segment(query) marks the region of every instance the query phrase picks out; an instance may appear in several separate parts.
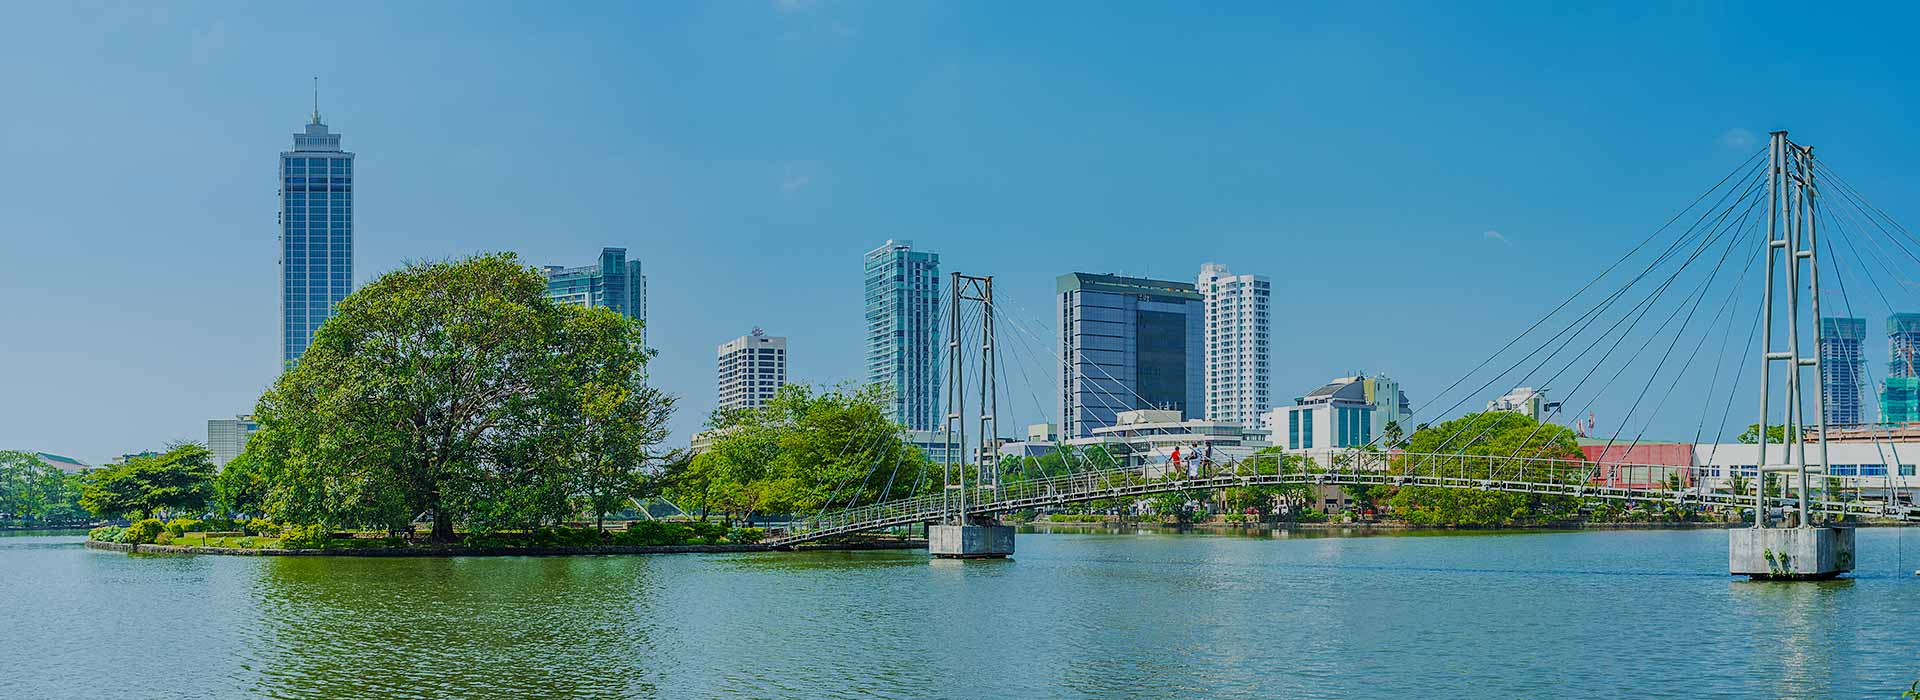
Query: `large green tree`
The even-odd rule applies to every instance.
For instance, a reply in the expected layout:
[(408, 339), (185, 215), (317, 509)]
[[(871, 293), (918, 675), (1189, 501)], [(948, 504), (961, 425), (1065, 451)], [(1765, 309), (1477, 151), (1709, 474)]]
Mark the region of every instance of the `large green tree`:
[[(1540, 423), (1525, 415), (1509, 412), (1487, 412), (1468, 415), (1417, 431), (1408, 439), (1407, 455), (1400, 457), (1395, 469), (1417, 472), (1432, 465), (1434, 458), (1425, 456), (1434, 453), (1469, 456), (1459, 460), (1472, 475), (1490, 467), (1497, 473), (1512, 464), (1500, 459), (1474, 460), (1470, 456), (1543, 458), (1573, 460), (1583, 459), (1575, 433), (1564, 426)], [(1405, 486), (1396, 488), (1386, 500), (1395, 516), (1420, 525), (1496, 526), (1568, 517), (1578, 507), (1572, 499), (1472, 489)]]
[(668, 410), (663, 396), (638, 385), (650, 353), (642, 345), (639, 324), (604, 308), (584, 309), (549, 301), (543, 278), (509, 254), (492, 254), (450, 262), (416, 263), (382, 276), (343, 300), (295, 367), (283, 375), (257, 406), (269, 492), (264, 502), (277, 518), (304, 522), (403, 525), (420, 513), (431, 517), (434, 541), (453, 542), (457, 522), (483, 527), (554, 522), (572, 514), (583, 450), (596, 445), (590, 434), (616, 432), (658, 443), (656, 431), (610, 423), (653, 419)]
[(927, 479), (938, 479), (938, 467), (930, 466), (922, 453), (904, 440), (904, 430), (887, 418), (884, 388), (871, 386), (818, 389), (801, 383), (784, 386), (761, 408), (715, 412), (707, 426), (715, 439), (709, 448), (674, 471), (667, 496), (701, 514), (716, 510), (749, 520), (757, 513), (805, 514), (905, 496), (917, 486), (928, 489)]
[(170, 445), (166, 452), (156, 455), (134, 457), (121, 464), (104, 467), (86, 473), (80, 503), (89, 511), (107, 517), (131, 515), (144, 518), (163, 512), (174, 514), (197, 514), (203, 512), (214, 493), (213, 482), (215, 472), (210, 451), (198, 443), (185, 442)]

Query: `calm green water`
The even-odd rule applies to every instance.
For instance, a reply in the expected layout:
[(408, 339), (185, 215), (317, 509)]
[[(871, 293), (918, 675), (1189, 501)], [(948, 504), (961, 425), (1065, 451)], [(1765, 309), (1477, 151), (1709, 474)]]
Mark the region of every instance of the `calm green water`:
[(0, 698), (455, 697), (1030, 698), (1531, 697), (1898, 697), (1920, 671), (1920, 534), (1878, 529), (1859, 532), (1862, 568), (1853, 580), (1816, 584), (1749, 583), (1725, 577), (1725, 533), (1714, 531), (1607, 532), (1347, 537), (1249, 537), (1155, 533), (1026, 533), (1011, 562), (931, 562), (920, 552), (641, 556), (568, 558), (354, 559), (139, 556), (85, 550), (75, 535), (0, 535), (0, 636), (10, 650), (0, 665)]

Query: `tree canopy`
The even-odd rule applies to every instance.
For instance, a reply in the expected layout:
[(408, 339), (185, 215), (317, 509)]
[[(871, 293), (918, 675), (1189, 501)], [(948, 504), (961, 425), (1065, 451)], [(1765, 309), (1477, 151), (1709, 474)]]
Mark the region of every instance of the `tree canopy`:
[(87, 513), (79, 503), (81, 483), (77, 474), (68, 474), (30, 452), (0, 450), (0, 518), (30, 521), (74, 522), (85, 520)]
[(197, 443), (186, 442), (170, 445), (166, 452), (157, 455), (133, 457), (121, 464), (109, 466), (87, 472), (83, 481), (81, 503), (87, 510), (105, 517), (132, 516), (146, 518), (162, 512), (173, 514), (198, 514), (203, 512), (212, 496), (215, 471), (210, 450)]
[[(1564, 426), (1540, 423), (1520, 413), (1491, 411), (1466, 416), (1418, 430), (1408, 439), (1407, 460), (1421, 459), (1415, 455), (1437, 453), (1503, 457), (1508, 456), (1568, 459), (1582, 459), (1575, 433)], [(1386, 500), (1397, 516), (1417, 525), (1497, 526), (1567, 517), (1578, 508), (1572, 499), (1469, 489), (1405, 486), (1396, 488)]]
[(887, 418), (884, 387), (841, 387), (820, 390), (800, 383), (783, 386), (762, 408), (714, 412), (706, 427), (715, 438), (711, 446), (675, 471), (666, 494), (680, 505), (704, 516), (717, 511), (748, 519), (757, 513), (813, 513), (821, 510), (902, 497), (920, 487), (924, 492), (928, 473), (935, 472), (921, 452), (905, 441), (904, 430)]
[[(1788, 434), (1786, 425), (1769, 425), (1765, 433), (1769, 444), (1785, 444)], [(1756, 423), (1748, 426), (1737, 438), (1738, 442), (1745, 444), (1757, 444), (1760, 439), (1760, 425)]]
[(492, 254), (457, 261), (412, 264), (378, 278), (342, 301), (299, 361), (263, 396), (256, 411), (263, 429), (249, 441), (247, 467), (260, 469), (265, 486), (260, 503), (276, 519), (310, 523), (403, 526), (422, 514), (432, 517), (435, 541), (452, 541), (456, 522), (480, 529), (554, 522), (588, 509), (602, 514), (627, 495), (642, 470), (651, 467), (673, 400), (640, 381), (651, 352), (642, 346), (640, 324), (605, 308), (576, 308), (547, 299), (544, 278), (509, 254)]

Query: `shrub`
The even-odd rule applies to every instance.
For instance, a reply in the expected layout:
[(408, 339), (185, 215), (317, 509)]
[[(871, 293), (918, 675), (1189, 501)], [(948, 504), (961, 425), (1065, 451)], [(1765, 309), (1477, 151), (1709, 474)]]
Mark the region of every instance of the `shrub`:
[(268, 537), (280, 534), (281, 528), (270, 520), (261, 518), (255, 518), (246, 522), (241, 528), (248, 535)]
[(118, 526), (107, 525), (89, 530), (88, 539), (93, 541), (110, 542), (120, 542), (124, 531), (124, 529)]
[(581, 547), (598, 545), (603, 542), (602, 533), (595, 529), (582, 528), (554, 527), (552, 528), (541, 528), (530, 533), (529, 544), (539, 546)]
[(461, 545), (468, 547), (482, 548), (514, 546), (521, 543), (505, 533), (485, 532), (483, 533), (469, 533), (461, 538)]
[(331, 539), (331, 531), (323, 525), (315, 524), (306, 526), (288, 525), (281, 534), (282, 547), (290, 549), (323, 549), (327, 547)]
[(755, 544), (765, 538), (765, 529), (749, 527), (750, 528), (734, 528), (728, 531), (726, 538), (729, 542), (740, 544)]
[(188, 528), (187, 532), (244, 532), (245, 522), (224, 518), (210, 518), (199, 522)]
[(122, 541), (131, 544), (149, 544), (154, 543), (158, 535), (164, 532), (164, 525), (160, 520), (149, 518), (134, 523), (127, 528), (122, 536)]
[(169, 521), (165, 524), (165, 532), (176, 537), (180, 536), (188, 532), (194, 532), (205, 531), (202, 527), (202, 521), (188, 518), (176, 518)]
[(1087, 523), (1100, 523), (1106, 520), (1107, 516), (1099, 514), (1084, 514), (1056, 513), (1048, 516), (1047, 519), (1052, 522)]
[(155, 537), (154, 544), (161, 545), (170, 545), (174, 542), (175, 534), (170, 531), (162, 531)]
[(655, 521), (632, 522), (627, 530), (615, 534), (613, 540), (615, 544), (631, 546), (658, 546), (687, 544), (693, 539), (693, 530), (684, 524)]

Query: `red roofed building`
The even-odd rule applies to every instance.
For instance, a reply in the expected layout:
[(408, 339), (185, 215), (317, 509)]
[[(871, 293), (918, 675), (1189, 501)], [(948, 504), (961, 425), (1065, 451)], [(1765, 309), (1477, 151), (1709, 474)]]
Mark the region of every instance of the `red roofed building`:
[(1619, 442), (1609, 445), (1607, 441), (1582, 439), (1580, 448), (1587, 460), (1599, 465), (1598, 473), (1591, 483), (1603, 486), (1643, 488), (1658, 487), (1667, 482), (1670, 476), (1678, 474), (1682, 487), (1692, 487), (1694, 478), (1694, 451), (1692, 443), (1643, 443)]

